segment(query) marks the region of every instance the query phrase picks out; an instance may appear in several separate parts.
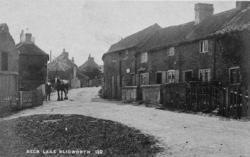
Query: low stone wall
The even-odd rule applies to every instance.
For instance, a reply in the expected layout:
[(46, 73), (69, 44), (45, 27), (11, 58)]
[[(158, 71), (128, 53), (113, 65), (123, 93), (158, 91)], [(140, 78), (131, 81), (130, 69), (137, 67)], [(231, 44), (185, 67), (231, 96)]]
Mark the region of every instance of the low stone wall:
[(186, 89), (187, 85), (183, 83), (175, 83), (171, 84), (164, 84), (162, 87), (162, 96), (163, 106), (169, 108), (181, 109), (185, 108), (186, 100)]
[(159, 84), (155, 85), (143, 85), (141, 86), (142, 96), (142, 101), (145, 103), (156, 104), (160, 104), (161, 102), (161, 85), (157, 85)]
[(126, 86), (122, 88), (122, 101), (125, 102), (135, 102), (137, 99), (137, 91), (138, 87), (136, 86)]
[(25, 108), (29, 108), (42, 105), (43, 103), (44, 97), (41, 90), (35, 90), (31, 91), (19, 91), (18, 93), (17, 102), (12, 104), (12, 108), (16, 110), (20, 110)]

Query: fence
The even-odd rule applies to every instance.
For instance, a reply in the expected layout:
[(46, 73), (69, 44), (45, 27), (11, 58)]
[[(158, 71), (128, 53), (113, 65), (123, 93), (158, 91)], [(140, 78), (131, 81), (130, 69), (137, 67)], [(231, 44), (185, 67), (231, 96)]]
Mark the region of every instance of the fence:
[(189, 88), (187, 88), (186, 97), (187, 110), (199, 111), (206, 112), (210, 112), (214, 110), (219, 106), (224, 106), (226, 98), (225, 91), (219, 84), (215, 83), (209, 83), (193, 82), (192, 84), (191, 82)]
[(191, 82), (187, 84), (167, 84), (163, 85), (162, 94), (163, 104), (165, 107), (197, 112), (203, 112), (208, 113), (217, 110), (219, 115), (225, 116), (229, 117), (240, 118), (243, 113), (244, 115), (244, 110), (245, 110), (244, 106), (246, 106), (248, 100), (248, 96), (247, 91), (242, 90), (239, 85), (230, 86), (224, 87), (219, 84), (220, 83), (214, 82), (207, 83), (197, 82)]

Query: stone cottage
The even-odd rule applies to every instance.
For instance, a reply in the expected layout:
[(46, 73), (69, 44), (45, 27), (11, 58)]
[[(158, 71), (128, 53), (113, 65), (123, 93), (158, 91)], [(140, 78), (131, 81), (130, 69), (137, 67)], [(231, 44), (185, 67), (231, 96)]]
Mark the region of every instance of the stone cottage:
[(31, 33), (24, 33), (24, 31), (22, 31), (20, 35), (20, 43), (17, 44), (16, 47), (18, 49), (19, 55), (19, 89), (23, 91), (28, 91), (33, 90), (35, 89), (41, 85), (46, 83), (47, 75), (47, 63), (49, 59), (49, 55), (37, 46), (34, 42), (34, 38), (33, 38)]

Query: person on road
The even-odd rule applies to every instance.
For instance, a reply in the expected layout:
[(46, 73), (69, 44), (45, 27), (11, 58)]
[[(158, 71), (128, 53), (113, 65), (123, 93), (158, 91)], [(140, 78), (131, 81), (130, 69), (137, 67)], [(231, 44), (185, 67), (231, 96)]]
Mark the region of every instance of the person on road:
[(48, 81), (45, 85), (46, 97), (46, 101), (50, 101), (50, 97), (52, 89), (51, 90), (52, 86), (51, 88), (51, 83), (49, 82)]

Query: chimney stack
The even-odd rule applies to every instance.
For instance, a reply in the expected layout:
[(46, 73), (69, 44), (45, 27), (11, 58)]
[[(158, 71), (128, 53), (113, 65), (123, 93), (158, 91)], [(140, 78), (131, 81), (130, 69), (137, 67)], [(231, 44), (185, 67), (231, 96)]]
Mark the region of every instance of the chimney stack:
[(66, 59), (67, 58), (68, 60), (69, 56), (69, 53), (67, 52), (66, 51), (64, 47), (63, 49), (63, 53)]
[(195, 9), (194, 7), (195, 13), (195, 24), (199, 24), (201, 22), (206, 18), (212, 15), (213, 15), (214, 10), (213, 5), (213, 4), (202, 3), (198, 3), (196, 4), (195, 5)]
[(31, 36), (33, 35), (30, 33), (25, 33), (23, 29), (20, 34), (20, 42), (25, 43), (34, 43), (35, 38)]
[(236, 8), (239, 9), (244, 9), (248, 7), (249, 5), (250, 7), (250, 1), (236, 1)]

